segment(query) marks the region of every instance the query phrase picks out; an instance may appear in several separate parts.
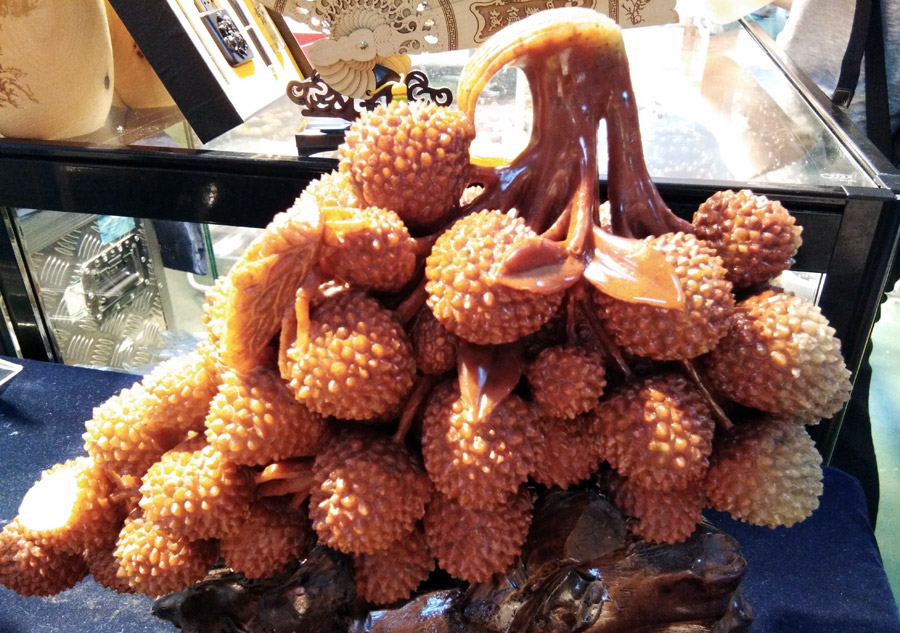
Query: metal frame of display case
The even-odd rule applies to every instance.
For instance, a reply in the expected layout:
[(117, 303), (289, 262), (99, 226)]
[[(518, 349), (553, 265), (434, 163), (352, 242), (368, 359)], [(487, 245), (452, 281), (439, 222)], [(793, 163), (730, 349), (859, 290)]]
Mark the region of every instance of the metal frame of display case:
[[(0, 293), (11, 328), (1, 341), (4, 353), (42, 360), (56, 360), (47, 341), (47, 324), (36, 299), (35, 285), (21, 250), (21, 236), (16, 234), (13, 208), (28, 208), (255, 227), (264, 227), (275, 214), (286, 209), (309, 182), (335, 168), (336, 161), (329, 159), (273, 157), (216, 151), (143, 148), (112, 149), (53, 142), (37, 142), (0, 139), (0, 272)], [(874, 187), (812, 187), (753, 186), (754, 191), (782, 201), (805, 230), (795, 269), (825, 274), (819, 304), (841, 338), (847, 363), (855, 376), (863, 359), (897, 245), (900, 228), (900, 175), (853, 124), (797, 69), (768, 45), (755, 24), (744, 25), (875, 183)], [(747, 182), (655, 180), (663, 197), (675, 212), (688, 219), (699, 204), (717, 190), (747, 187)], [(826, 459), (830, 456), (842, 424), (843, 412), (819, 429), (817, 440)]]

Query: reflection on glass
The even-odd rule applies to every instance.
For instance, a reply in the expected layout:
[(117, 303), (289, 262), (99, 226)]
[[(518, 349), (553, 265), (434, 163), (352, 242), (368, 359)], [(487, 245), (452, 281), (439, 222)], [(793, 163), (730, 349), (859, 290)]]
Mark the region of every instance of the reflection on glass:
[(238, 227), (216, 226), (204, 227), (212, 250), (205, 253), (205, 274), (165, 261), (156, 234), (157, 225), (150, 220), (26, 209), (19, 209), (18, 217), (28, 266), (36, 283), (40, 305), (50, 327), (53, 346), (65, 364), (106, 368), (144, 373), (160, 361), (194, 348), (205, 330), (202, 321), (207, 292), (215, 280), (215, 271), (224, 275), (261, 230)]
[(825, 129), (811, 108), (746, 31), (736, 28), (707, 37), (700, 27), (688, 24), (625, 31), (625, 36), (641, 118), (643, 141), (651, 174), (658, 177), (713, 179), (786, 184), (871, 186), (871, 182), (842, 149), (833, 135)]
[(18, 214), (25, 251), (38, 289), (40, 303), (53, 332), (54, 344), (66, 364), (130, 369), (155, 361), (157, 352), (166, 344), (159, 336), (171, 318), (172, 311), (164, 286), (160, 284), (154, 255), (158, 248), (145, 222), (126, 218), (22, 209)]
[[(651, 176), (659, 178), (738, 181), (752, 187), (753, 183), (872, 186), (871, 181), (849, 156), (771, 60), (742, 28), (711, 35), (691, 23), (624, 30), (624, 35), (640, 119), (644, 153)], [(477, 112), (479, 134), (472, 152), (511, 160), (527, 142), (530, 117), (526, 82), (512, 75), (493, 79), (494, 90), (481, 98)], [(605, 128), (601, 126), (598, 141), (602, 171), (606, 153)]]
[[(780, 70), (744, 28), (735, 28), (711, 35), (703, 26), (687, 23), (623, 30), (637, 100), (646, 159), (653, 178), (736, 181), (751, 186), (755, 183), (821, 186), (872, 186), (872, 182), (848, 155)], [(296, 134), (306, 126), (326, 125), (331, 120), (303, 118), (298, 107), (285, 95), (233, 130), (201, 145), (184, 122), (160, 127), (165, 118), (144, 113), (140, 122), (120, 113), (114, 122), (123, 131), (117, 138), (87, 139), (91, 143), (185, 148), (237, 152), (270, 159), (291, 159), (297, 156)], [(479, 132), (472, 151), (476, 156), (510, 159), (528, 142), (531, 119), (527, 84), (513, 68), (500, 72), (490, 83), (479, 101), (476, 122)], [(460, 72), (472, 52), (464, 50), (413, 56), (413, 68), (426, 73), (430, 86), (456, 89)], [(606, 152), (602, 129), (599, 147)]]

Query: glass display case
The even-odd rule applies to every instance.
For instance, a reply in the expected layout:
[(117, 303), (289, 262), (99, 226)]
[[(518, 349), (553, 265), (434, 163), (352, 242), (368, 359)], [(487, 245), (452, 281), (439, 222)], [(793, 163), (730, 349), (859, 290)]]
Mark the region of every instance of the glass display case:
[[(165, 356), (168, 348), (184, 344), (197, 331), (204, 290), (233, 257), (274, 214), (289, 207), (307, 183), (336, 167), (333, 150), (298, 156), (297, 134), (333, 122), (306, 118), (286, 95), (240, 126), (203, 145), (174, 108), (138, 111), (114, 107), (105, 128), (89, 136), (55, 143), (0, 138), (0, 179), (2, 294), (6, 325), (2, 337), (7, 352), (33, 358), (134, 370)], [(803, 243), (787, 284), (817, 301), (841, 338), (848, 365), (855, 371), (863, 358), (896, 239), (898, 223), (895, 194), (900, 188), (900, 177), (844, 115), (777, 51), (768, 36), (751, 21), (717, 33), (691, 22), (624, 31), (649, 171), (667, 203), (684, 218), (716, 190), (747, 188), (781, 201), (803, 226)], [(527, 87), (514, 70), (505, 70), (490, 83), (482, 98), (473, 153), (501, 161), (514, 156), (528, 138), (530, 118)], [(157, 221), (185, 222), (199, 228), (206, 274), (168, 269), (158, 251)], [(433, 86), (454, 88), (470, 50), (417, 56), (412, 66), (427, 73)], [(99, 220), (121, 226), (124, 218), (132, 218), (131, 229), (114, 240), (94, 240), (104, 253), (117, 249), (116, 267), (98, 267), (97, 248), (71, 251), (81, 232), (102, 238)], [(105, 284), (105, 309), (91, 309), (90, 279)], [(824, 447), (834, 444), (840, 419), (823, 429)], [(84, 351), (89, 333), (102, 351)], [(133, 313), (146, 303), (150, 307), (140, 319)], [(136, 292), (153, 292), (148, 304)]]
[[(53, 463), (61, 450), (81, 449), (84, 423), (97, 403), (119, 391), (160, 361), (195, 345), (202, 333), (205, 294), (276, 214), (288, 208), (309, 183), (334, 169), (342, 121), (306, 118), (287, 94), (235, 128), (204, 144), (175, 107), (135, 110), (114, 106), (104, 128), (88, 136), (53, 142), (0, 138), (0, 355), (20, 358), (30, 381), (12, 382), (0, 418), (21, 423), (11, 429), (0, 480), (9, 483), (1, 524), (32, 481), (39, 462)], [(856, 377), (866, 358), (880, 300), (895, 273), (900, 224), (900, 175), (847, 117), (777, 50), (769, 37), (754, 23), (742, 21), (726, 30), (689, 23), (625, 30), (647, 165), (665, 203), (686, 219), (717, 190), (748, 188), (784, 203), (803, 228), (803, 242), (793, 267), (778, 283), (817, 302), (841, 339), (846, 363)], [(748, 597), (759, 598), (761, 631), (784, 616), (806, 617), (797, 604), (818, 616), (824, 630), (847, 630), (833, 612), (852, 618), (897, 619), (879, 577), (883, 570), (856, 479), (827, 466), (821, 512), (789, 533), (731, 521), (753, 570), (745, 582)], [(43, 601), (5, 593), (0, 630), (23, 630), (38, 622), (61, 623), (59, 630), (168, 632), (172, 626), (151, 616), (149, 596), (118, 596), (87, 580), (57, 599)], [(512, 158), (528, 140), (531, 120), (528, 87), (516, 70), (503, 70), (481, 96), (473, 154), (496, 165)], [(471, 50), (413, 57), (413, 68), (424, 70), (433, 86), (454, 89)], [(810, 429), (828, 462), (853, 404), (866, 401), (868, 385), (859, 387), (842, 413)], [(329, 129), (328, 141), (307, 152), (297, 137)], [(602, 169), (598, 185), (602, 198), (607, 185)], [(597, 142), (605, 157), (604, 129)]]

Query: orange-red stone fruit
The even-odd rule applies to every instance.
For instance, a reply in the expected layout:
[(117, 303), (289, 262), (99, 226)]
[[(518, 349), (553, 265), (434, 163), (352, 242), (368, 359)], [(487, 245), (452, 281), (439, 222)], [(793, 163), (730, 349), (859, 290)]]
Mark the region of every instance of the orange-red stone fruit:
[(24, 529), (17, 520), (13, 520), (0, 531), (0, 584), (21, 595), (28, 596), (52, 596), (72, 587), (87, 575), (87, 565), (80, 553), (61, 551), (52, 545), (44, 545), (26, 535)]
[(136, 592), (155, 597), (182, 590), (187, 586), (202, 579), (217, 557), (217, 546), (213, 540), (192, 541), (183, 536), (177, 536), (162, 526), (146, 519), (137, 511), (126, 519), (117, 541), (114, 555), (119, 563), (119, 576), (126, 579)]
[(539, 417), (538, 424), (543, 439), (534, 443), (535, 464), (530, 475), (536, 482), (549, 486), (555, 486), (565, 489), (591, 477), (602, 460), (601, 445), (595, 416), (591, 414), (584, 414), (575, 418), (552, 418), (544, 416)]
[(174, 534), (193, 540), (217, 538), (241, 529), (254, 497), (254, 487), (246, 469), (229, 460), (212, 446), (206, 445), (204, 436), (198, 436), (165, 453), (146, 473), (140, 487), (140, 505), (147, 519), (161, 525)]
[(706, 479), (705, 490), (713, 508), (727, 512), (736, 518), (754, 524), (772, 527), (792, 525), (805, 519), (818, 507), (823, 488), (820, 455), (803, 425), (794, 420), (776, 416), (763, 416), (740, 423), (717, 439), (717, 445)]
[(347, 129), (344, 142), (339, 148), (339, 169), (348, 175), (368, 205), (391, 209), (397, 213), (408, 226), (416, 228), (433, 225), (442, 219), (457, 205), (467, 183), (469, 172), (469, 146), (475, 134), (474, 126), (462, 112), (431, 103), (396, 101), (361, 114)]
[(616, 470), (645, 488), (664, 490), (682, 489), (701, 478), (708, 467), (708, 458), (713, 448), (712, 441), (715, 428), (715, 423), (703, 397), (689, 381), (679, 374), (663, 374), (649, 376), (625, 385), (603, 400), (593, 413), (597, 416), (598, 435), (603, 446), (603, 455)]
[(251, 505), (251, 511), (240, 530), (220, 539), (220, 553), (227, 566), (236, 571), (243, 572), (247, 578), (261, 578), (273, 576), (283, 571), (308, 553), (315, 543), (315, 536), (308, 518), (305, 514), (289, 505), (285, 498), (276, 499), (268, 498)]
[(411, 532), (416, 522), (424, 515), (425, 505), (432, 493), (432, 488), (418, 457), (400, 443), (385, 437), (367, 433), (341, 435), (333, 441), (317, 456), (314, 466), (309, 512), (315, 530), (323, 543), (346, 553), (369, 554), (386, 549), (403, 536)]
[(681, 233), (669, 233), (658, 236), (646, 237), (646, 241), (663, 254), (674, 270), (681, 284), (684, 295), (684, 309), (674, 309), (616, 299), (597, 291), (593, 295), (598, 315), (616, 343), (635, 355), (663, 361), (689, 359), (710, 351), (727, 332), (734, 306), (731, 282), (727, 280), (722, 260), (711, 247), (691, 234)]
[(697, 236), (712, 246), (722, 259), (728, 272), (727, 276), (736, 288), (746, 288), (761, 284), (775, 277), (791, 266), (794, 257), (802, 242), (801, 235), (802, 229), (781, 203), (745, 189), (736, 192), (731, 190), (717, 192), (703, 203), (694, 214), (693, 221)]
[(494, 573), (505, 571), (520, 553), (531, 523), (533, 503), (527, 490), (523, 488), (489, 510), (478, 509), (462, 506), (455, 501), (441, 494), (436, 494), (428, 507), (424, 521), (427, 541), (441, 568), (456, 578), (471, 582), (487, 582)]
[(301, 403), (296, 400), (276, 369), (261, 368), (257, 370), (241, 373), (231, 370), (225, 372), (206, 419), (206, 437), (210, 445), (235, 464), (248, 465), (263, 465), (293, 457), (313, 455), (328, 436), (329, 427), (326, 419), (310, 411)]
[(416, 246), (401, 218), (391, 210), (373, 206), (360, 209), (338, 207), (322, 209), (325, 226), (320, 264), (324, 272), (354, 285), (384, 291), (395, 291), (401, 289), (412, 277), (417, 265)]
[(353, 557), (354, 578), (357, 594), (367, 601), (376, 604), (386, 604), (399, 600), (409, 598), (411, 594), (429, 575), (436, 565), (426, 541), (424, 531), (420, 526), (386, 549), (372, 554), (360, 554)]
[(546, 416), (571, 419), (595, 407), (603, 393), (606, 383), (603, 356), (596, 351), (573, 345), (561, 345), (544, 348), (529, 365), (526, 374), (539, 410)]
[(835, 332), (817, 306), (804, 298), (781, 292), (766, 291), (746, 299), (739, 304), (728, 333), (713, 352), (704, 358), (705, 375), (711, 384), (727, 397), (745, 406), (804, 419), (808, 423), (815, 423), (836, 413), (848, 398), (851, 390), (850, 373), (844, 362)]
[(620, 477), (613, 487), (614, 502), (624, 514), (631, 516), (636, 520), (629, 523), (629, 529), (635, 534), (647, 540), (672, 544), (685, 541), (695, 532), (697, 524), (703, 520), (702, 511), (706, 503), (706, 496), (701, 480), (683, 489), (671, 491), (644, 487), (626, 478)]
[(289, 384), (296, 398), (311, 410), (325, 416), (356, 420), (367, 420), (394, 411), (412, 386), (416, 369), (411, 346), (405, 332), (393, 313), (384, 308), (374, 299), (357, 290), (348, 290), (327, 298), (310, 313), (311, 321), (305, 343), (299, 342), (287, 350)]
[(42, 473), (40, 478), (26, 493), (19, 507), (18, 520), (27, 535), (56, 550), (79, 554), (86, 548), (100, 546), (113, 541), (126, 512), (125, 507), (113, 498), (118, 488), (115, 476), (86, 456), (81, 456), (53, 466)]
[(170, 359), (160, 364), (148, 375), (131, 387), (123, 390), (94, 409), (92, 419), (86, 422), (83, 436), (85, 448), (95, 461), (120, 474), (142, 476), (148, 467), (165, 452), (188, 437), (189, 433), (203, 430), (209, 404), (219, 385), (219, 375), (214, 355), (197, 350)]
[(536, 413), (532, 407), (515, 394), (510, 394), (488, 414), (479, 418), (465, 406), (456, 381), (447, 381), (436, 388), (424, 413), (422, 425), (422, 450), (428, 474), (437, 490), (469, 507), (491, 508), (504, 501), (525, 482), (535, 463), (533, 444), (540, 440)]
[(553, 316), (562, 301), (563, 291), (541, 294), (505, 285), (500, 281), (504, 259), (521, 245), (537, 238), (537, 234), (525, 224), (524, 220), (502, 212), (486, 210), (468, 215), (457, 221), (439, 237), (426, 261), (427, 303), (440, 323), (463, 339), (478, 344), (499, 344), (511, 342), (536, 331)]

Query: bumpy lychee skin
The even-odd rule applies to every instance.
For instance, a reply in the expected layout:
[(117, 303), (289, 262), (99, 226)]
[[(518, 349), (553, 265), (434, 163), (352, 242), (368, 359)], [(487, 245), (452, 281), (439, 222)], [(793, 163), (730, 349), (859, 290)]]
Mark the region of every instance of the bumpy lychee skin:
[(319, 209), (337, 208), (354, 209), (360, 209), (368, 206), (358, 194), (358, 189), (352, 181), (349, 173), (338, 170), (334, 170), (309, 183), (303, 193), (313, 196)]
[(585, 414), (574, 418), (553, 418), (539, 415), (538, 426), (542, 433), (543, 440), (534, 442), (535, 463), (530, 476), (537, 482), (547, 486), (555, 486), (565, 489), (589, 478), (597, 469), (602, 459), (602, 455), (595, 415)]
[(713, 349), (727, 331), (734, 305), (731, 282), (726, 279), (726, 272), (721, 259), (712, 248), (692, 235), (678, 232), (644, 238), (648, 243), (664, 254), (681, 283), (685, 300), (683, 310), (671, 309), (640, 303), (632, 303), (613, 298), (600, 292), (594, 292), (594, 299), (598, 315), (617, 344), (636, 355), (662, 361), (694, 358)]
[(771, 527), (792, 525), (807, 518), (818, 506), (823, 489), (821, 465), (821, 457), (803, 425), (794, 420), (777, 416), (766, 416), (737, 425), (717, 439), (717, 445), (705, 482), (706, 494), (713, 508), (727, 512), (733, 517), (753, 524)]
[(142, 384), (138, 382), (131, 387), (124, 389), (95, 408), (91, 419), (86, 422), (83, 436), (85, 449), (94, 460), (117, 473), (141, 476), (162, 454), (180, 441), (181, 433), (168, 428), (158, 429), (149, 427), (143, 415), (151, 406), (152, 399)]
[(540, 440), (536, 412), (516, 394), (509, 395), (487, 415), (480, 419), (465, 408), (457, 381), (446, 381), (435, 389), (423, 416), (422, 429), (422, 451), (427, 471), (437, 490), (469, 507), (491, 508), (501, 503), (524, 483), (535, 464), (534, 443)]
[(247, 578), (260, 578), (273, 576), (283, 571), (308, 553), (315, 543), (315, 535), (306, 515), (290, 506), (285, 499), (268, 498), (255, 503), (241, 530), (221, 539), (219, 543), (221, 555), (227, 566), (236, 571), (243, 572)]
[(730, 330), (713, 352), (703, 359), (704, 372), (710, 383), (727, 397), (743, 405), (766, 411), (798, 417), (811, 424), (835, 414), (848, 398), (851, 390), (850, 375), (840, 351), (840, 342), (817, 306), (804, 298), (781, 292), (766, 291), (741, 301), (734, 316)]
[(20, 505), (18, 517), (20, 525), (28, 537), (56, 550), (77, 554), (90, 547), (97, 547), (113, 541), (119, 525), (124, 518), (125, 508), (111, 498), (117, 487), (112, 475), (89, 457), (81, 456), (56, 465), (42, 473), (40, 478), (25, 495)]
[(226, 275), (218, 277), (212, 287), (206, 292), (205, 301), (202, 306), (201, 322), (205, 328), (207, 344), (202, 350), (211, 355), (211, 360), (215, 362), (221, 362), (225, 342), (226, 328), (227, 303), (230, 290), (230, 278)]
[(322, 209), (325, 220), (321, 265), (323, 270), (353, 285), (385, 291), (400, 290), (412, 277), (417, 267), (416, 244), (398, 215), (392, 211), (377, 207), (358, 209), (340, 207)]
[(612, 486), (614, 503), (623, 513), (637, 519), (629, 524), (630, 531), (636, 535), (650, 541), (673, 544), (685, 541), (695, 532), (697, 524), (702, 520), (702, 511), (706, 503), (706, 495), (701, 481), (680, 490), (663, 490), (641, 486), (624, 477), (617, 477), (618, 481)]
[(241, 528), (254, 496), (252, 481), (245, 469), (227, 459), (213, 447), (205, 444), (203, 436), (198, 436), (165, 453), (146, 473), (140, 488), (140, 505), (147, 519), (159, 524), (172, 533), (194, 540), (222, 537)]
[(335, 439), (317, 456), (314, 467), (309, 513), (315, 530), (323, 543), (346, 553), (367, 554), (383, 550), (412, 530), (415, 524), (424, 514), (426, 504), (432, 493), (432, 488), (419, 459), (400, 443), (374, 434), (347, 434)]
[(120, 565), (118, 575), (128, 580), (129, 584), (136, 592), (155, 597), (181, 590), (188, 585), (201, 580), (217, 558), (217, 547), (214, 541), (191, 541), (183, 536), (177, 536), (162, 526), (146, 519), (138, 511), (129, 516), (119, 534), (114, 554)]
[(459, 338), (440, 324), (434, 316), (430, 309), (425, 308), (419, 311), (410, 331), (410, 339), (419, 371), (428, 374), (438, 375), (450, 370), (456, 368)]
[(277, 370), (268, 367), (249, 372), (225, 371), (217, 395), (213, 398), (206, 420), (206, 436), (208, 443), (233, 463), (243, 465), (262, 465), (292, 457), (313, 455), (329, 435), (328, 421), (324, 418), (310, 411), (296, 399), (282, 380)]
[(604, 457), (618, 472), (646, 488), (662, 490), (682, 489), (701, 478), (708, 467), (708, 458), (711, 452), (715, 423), (703, 397), (684, 377), (678, 374), (665, 374), (643, 378), (624, 386), (603, 400), (593, 413), (596, 417)]
[(219, 380), (214, 357), (197, 350), (166, 361), (158, 366), (147, 376), (94, 409), (92, 419), (86, 422), (84, 436), (85, 448), (95, 461), (118, 473), (141, 476), (162, 454), (183, 440), (192, 432), (202, 431), (210, 401), (216, 391)]
[[(87, 564), (88, 570), (94, 580), (102, 586), (117, 593), (128, 594), (136, 593), (126, 577), (119, 576), (120, 565), (114, 554), (117, 544), (116, 540), (102, 547), (84, 551), (84, 559)], [(119, 530), (113, 535), (117, 538)]]
[(346, 291), (327, 298), (312, 311), (307, 344), (294, 346), (287, 350), (289, 385), (296, 398), (313, 411), (325, 416), (356, 420), (367, 420), (395, 410), (413, 384), (415, 373), (415, 363), (410, 343), (402, 327), (393, 314), (381, 306), (377, 301), (358, 291)]
[(523, 488), (489, 511), (466, 507), (443, 495), (437, 493), (429, 505), (424, 520), (426, 539), (441, 568), (456, 578), (471, 582), (487, 582), (494, 573), (503, 571), (516, 560), (527, 537), (532, 517), (532, 500), (527, 490)]
[(572, 345), (563, 345), (545, 348), (528, 366), (527, 378), (540, 411), (547, 416), (571, 419), (595, 407), (606, 385), (603, 356), (595, 351)]
[(169, 428), (180, 433), (185, 437), (192, 431), (201, 431), (211, 399), (216, 392), (219, 381), (218, 367), (209, 358), (198, 349), (163, 362), (141, 381), (153, 401), (150, 409), (144, 413), (150, 427)]
[(463, 339), (478, 344), (500, 344), (514, 341), (537, 330), (552, 317), (558, 308), (564, 295), (562, 291), (544, 295), (506, 286), (498, 281), (505, 257), (526, 241), (537, 237), (536, 233), (525, 224), (524, 220), (502, 212), (485, 210), (462, 217), (439, 237), (426, 261), (427, 303), (440, 323)]
[(469, 146), (475, 134), (474, 126), (461, 111), (422, 102), (395, 101), (361, 114), (347, 129), (344, 142), (339, 148), (339, 171), (348, 174), (368, 205), (388, 208), (396, 212), (412, 228), (431, 226), (440, 221), (457, 205), (467, 182), (469, 171)]
[(45, 545), (26, 536), (24, 529), (17, 520), (13, 520), (0, 531), (0, 584), (23, 596), (52, 596), (72, 587), (87, 575), (87, 565), (80, 553), (60, 551), (52, 545)]
[(727, 277), (737, 288), (747, 288), (766, 282), (789, 268), (802, 242), (801, 236), (802, 228), (795, 225), (795, 219), (778, 201), (774, 201), (745, 189), (736, 192), (731, 190), (717, 192), (702, 204), (694, 214), (693, 221), (697, 237), (703, 239), (716, 250), (728, 272)]
[(418, 526), (411, 534), (403, 537), (388, 548), (373, 554), (357, 555), (353, 557), (354, 580), (357, 594), (370, 603), (385, 604), (410, 597), (411, 593), (426, 579), (435, 567), (435, 561), (426, 542), (424, 530)]

